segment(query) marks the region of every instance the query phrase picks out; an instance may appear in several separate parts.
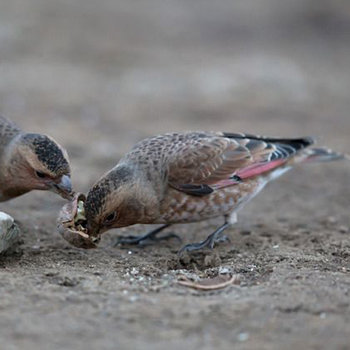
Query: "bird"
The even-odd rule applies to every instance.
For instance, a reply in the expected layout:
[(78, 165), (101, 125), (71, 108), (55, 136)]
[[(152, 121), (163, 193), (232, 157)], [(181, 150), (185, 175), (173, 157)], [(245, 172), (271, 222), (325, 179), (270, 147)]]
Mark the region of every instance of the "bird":
[(24, 194), (32, 190), (48, 190), (58, 194), (65, 199), (69, 199), (73, 197), (72, 190), (69, 160), (67, 152), (52, 138), (46, 135), (37, 133), (27, 133), (21, 130), (16, 124), (0, 115), (0, 202), (6, 201)]
[(222, 216), (225, 222), (220, 226), (203, 241), (186, 245), (180, 249), (179, 254), (210, 248), (221, 238), (225, 229), (236, 223), (238, 211), (264, 188), (266, 184), (280, 176), (298, 164), (316, 161), (327, 161), (341, 159), (345, 156), (325, 148), (310, 148), (314, 141), (312, 137), (290, 138), (276, 138), (240, 133), (218, 132), (185, 132), (183, 133), (170, 133), (148, 138), (139, 142), (126, 155), (121, 158), (117, 165), (100, 178), (89, 191), (84, 205), (87, 231), (90, 237), (96, 237), (113, 228), (119, 228), (137, 224), (162, 224), (162, 226), (143, 236), (130, 236), (118, 239), (120, 244), (140, 244), (146, 240), (160, 240), (158, 233), (173, 224), (196, 222)]

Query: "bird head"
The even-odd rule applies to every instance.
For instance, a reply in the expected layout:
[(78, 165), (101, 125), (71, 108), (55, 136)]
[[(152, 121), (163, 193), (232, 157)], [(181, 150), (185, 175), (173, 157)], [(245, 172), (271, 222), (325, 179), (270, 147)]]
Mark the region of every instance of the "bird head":
[(151, 218), (156, 207), (153, 203), (154, 199), (152, 188), (143, 182), (141, 176), (137, 176), (133, 170), (125, 166), (117, 166), (105, 175), (89, 190), (85, 204), (85, 213), (87, 221), (87, 228), (89, 236), (97, 236), (110, 229), (123, 227), (139, 223), (146, 223)]
[(28, 133), (21, 135), (13, 141), (7, 155), (8, 168), (7, 181), (14, 188), (18, 188), (20, 192), (27, 192), (33, 190), (48, 190), (54, 192), (67, 199), (72, 198), (72, 188), (70, 176), (70, 169), (68, 156), (66, 151), (53, 139), (45, 135)]

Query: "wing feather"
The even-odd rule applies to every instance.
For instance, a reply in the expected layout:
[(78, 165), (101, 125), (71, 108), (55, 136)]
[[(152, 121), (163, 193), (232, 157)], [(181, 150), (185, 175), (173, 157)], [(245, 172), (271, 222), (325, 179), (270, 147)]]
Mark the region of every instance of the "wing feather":
[[(168, 173), (169, 184), (174, 187), (189, 194), (193, 194), (197, 185), (198, 195), (202, 195), (210, 193), (207, 186), (211, 188), (216, 188), (220, 184), (230, 185), (237, 184), (240, 178), (239, 174), (251, 174), (255, 176), (259, 174), (259, 168), (261, 164), (261, 172), (268, 171), (277, 166), (281, 165), (300, 150), (313, 143), (310, 138), (292, 139), (270, 138), (251, 135), (240, 134), (216, 133), (188, 133), (183, 137), (175, 152), (169, 157), (168, 162), (169, 166)], [(245, 172), (242, 170), (254, 168), (254, 172)]]

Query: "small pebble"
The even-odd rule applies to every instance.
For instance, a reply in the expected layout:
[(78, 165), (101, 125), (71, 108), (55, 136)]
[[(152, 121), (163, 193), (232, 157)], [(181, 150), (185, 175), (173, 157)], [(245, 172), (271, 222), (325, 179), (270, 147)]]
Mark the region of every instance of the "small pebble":
[(337, 221), (337, 219), (335, 217), (331, 216), (327, 218), (327, 223), (331, 224), (335, 224)]
[(136, 268), (132, 268), (131, 272), (129, 272), (133, 275), (137, 275), (139, 272)]
[(133, 303), (134, 302), (136, 302), (139, 298), (140, 297), (133, 295), (135, 296), (131, 296), (129, 299), (129, 301)]
[(346, 226), (343, 225), (339, 227), (338, 230), (340, 233), (347, 233), (349, 232), (349, 228)]
[(233, 270), (229, 267), (227, 267), (221, 266), (219, 269), (219, 274), (230, 274), (232, 271)]
[(248, 265), (249, 270), (252, 272), (256, 269), (257, 266), (255, 265)]
[(249, 333), (243, 332), (238, 335), (238, 340), (241, 342), (247, 341), (249, 338)]

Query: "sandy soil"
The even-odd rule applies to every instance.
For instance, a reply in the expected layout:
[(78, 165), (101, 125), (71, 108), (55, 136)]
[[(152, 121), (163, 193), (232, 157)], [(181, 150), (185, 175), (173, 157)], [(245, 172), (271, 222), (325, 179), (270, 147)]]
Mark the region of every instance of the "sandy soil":
[[(350, 108), (350, 7), (347, 1), (276, 0), (246, 1), (117, 1), (91, 1), (12, 0), (0, 4), (0, 111), (28, 130), (49, 133), (66, 147), (71, 157), (75, 190), (85, 191), (137, 141), (150, 135), (173, 130), (225, 130), (287, 136), (314, 135), (323, 143), (339, 151), (350, 152)], [(150, 228), (137, 226), (111, 232), (105, 235), (99, 249), (86, 252), (70, 246), (56, 233), (56, 216), (64, 201), (52, 194), (35, 193), (1, 204), (0, 209), (14, 216), (23, 229), (22, 243), (15, 253), (0, 258), (0, 344), (2, 349), (294, 349), (350, 349), (350, 166), (348, 162), (305, 166), (294, 170), (270, 185), (240, 214), (238, 224), (227, 232), (232, 242), (219, 244), (214, 251), (180, 259), (175, 255), (181, 244), (175, 241), (137, 248), (112, 248), (111, 243), (120, 234), (141, 233)], [(178, 285), (177, 279), (184, 275), (193, 278), (215, 276), (221, 273), (239, 275), (242, 283), (219, 291), (201, 292)], [(172, 227), (186, 243), (201, 240), (220, 224), (220, 219), (207, 222)]]

